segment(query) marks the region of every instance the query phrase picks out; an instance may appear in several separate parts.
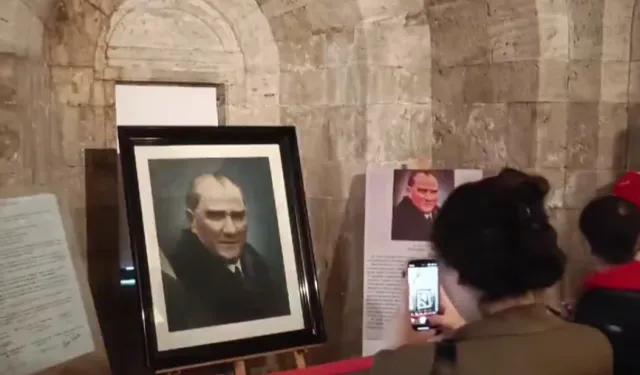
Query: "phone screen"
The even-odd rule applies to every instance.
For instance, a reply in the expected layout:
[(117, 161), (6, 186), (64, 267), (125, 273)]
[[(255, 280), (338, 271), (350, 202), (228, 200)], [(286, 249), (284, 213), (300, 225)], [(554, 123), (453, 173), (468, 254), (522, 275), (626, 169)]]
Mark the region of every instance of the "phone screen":
[(439, 307), (439, 286), (438, 265), (436, 261), (424, 259), (425, 260), (411, 260), (408, 265), (407, 277), (409, 289), (409, 310), (412, 327), (416, 330), (426, 330), (430, 328), (427, 318), (429, 315), (438, 313)]

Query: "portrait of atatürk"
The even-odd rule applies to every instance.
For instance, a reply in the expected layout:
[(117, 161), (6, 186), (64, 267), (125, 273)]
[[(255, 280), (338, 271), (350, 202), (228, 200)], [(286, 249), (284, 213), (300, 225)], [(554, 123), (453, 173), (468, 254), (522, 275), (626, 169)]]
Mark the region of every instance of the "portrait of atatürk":
[(407, 170), (401, 169), (394, 171), (394, 188), (391, 239), (397, 241), (421, 241), (426, 242), (431, 240), (432, 227), (437, 216), (441, 205), (447, 197), (453, 186), (454, 174), (453, 170)]
[(326, 339), (311, 238), (295, 126), (122, 126), (117, 129), (127, 222), (141, 311), (147, 366), (156, 373), (219, 362), (231, 362), (268, 353), (296, 350), (323, 343)]
[[(271, 185), (268, 158), (237, 158), (224, 160), (149, 160), (158, 236), (161, 253), (162, 281), (165, 301), (168, 330), (172, 332), (276, 317), (290, 314), (289, 304), (277, 227), (277, 220)], [(154, 190), (163, 191), (157, 194)]]

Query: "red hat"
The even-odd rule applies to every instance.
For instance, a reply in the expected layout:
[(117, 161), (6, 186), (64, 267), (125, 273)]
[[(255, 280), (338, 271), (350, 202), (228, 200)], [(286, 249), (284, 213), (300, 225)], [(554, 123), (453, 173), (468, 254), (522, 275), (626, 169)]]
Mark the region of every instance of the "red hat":
[(640, 207), (640, 171), (629, 171), (621, 178), (615, 183), (613, 191), (613, 195), (627, 200), (632, 202)]

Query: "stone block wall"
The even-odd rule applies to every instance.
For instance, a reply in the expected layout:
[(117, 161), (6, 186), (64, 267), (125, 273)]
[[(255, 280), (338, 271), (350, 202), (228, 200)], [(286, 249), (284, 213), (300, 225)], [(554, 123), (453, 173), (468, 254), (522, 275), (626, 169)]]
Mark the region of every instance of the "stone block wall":
[(2, 186), (27, 185), (43, 182), (46, 168), (45, 161), (50, 148), (46, 147), (46, 136), (50, 129), (50, 109), (51, 97), (49, 69), (42, 52), (43, 34), (43, 23), (33, 9), (18, 0), (7, 0), (0, 3), (0, 180)]
[(421, 0), (384, 9), (377, 5), (348, 1), (311, 2), (305, 6), (287, 6), (283, 3), (268, 2), (263, 5), (263, 11), (268, 18), (279, 49), (281, 61), (281, 121), (298, 126), (311, 222), (320, 281), (325, 297), (325, 308), (332, 344), (325, 356), (358, 355), (361, 336), (359, 325), (362, 308), (362, 259), (364, 188), (364, 174), (367, 166), (413, 164), (423, 158), (423, 165), (429, 165), (431, 150), (431, 131), (430, 77), (431, 67), (429, 29)]
[(47, 161), (56, 146), (50, 143), (51, 107), (50, 72), (46, 63), (42, 59), (19, 56), (12, 53), (6, 53), (0, 52), (0, 179), (2, 187), (15, 186), (28, 186), (45, 183), (48, 179)]
[(575, 226), (579, 210), (589, 198), (605, 190), (624, 169), (640, 167), (638, 122), (640, 112), (638, 0), (620, 0), (234, 0), (9, 0), (0, 5), (0, 148), (2, 185), (63, 184), (74, 197), (76, 232), (84, 244), (84, 148), (114, 148), (115, 124), (114, 86), (117, 81), (209, 83), (225, 85), (227, 124), (295, 124), (298, 128), (309, 211), (331, 342), (321, 359), (333, 359), (358, 354), (360, 338), (364, 174), (367, 167), (415, 165), (443, 168), (481, 168), (491, 174), (506, 164), (545, 175), (554, 186), (548, 205), (571, 262), (566, 278), (553, 298), (570, 298), (591, 263)]

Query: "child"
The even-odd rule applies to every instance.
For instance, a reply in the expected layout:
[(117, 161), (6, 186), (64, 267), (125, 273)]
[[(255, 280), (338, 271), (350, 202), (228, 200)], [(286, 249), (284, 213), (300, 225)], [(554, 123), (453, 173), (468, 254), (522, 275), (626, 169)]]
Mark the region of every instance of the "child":
[(613, 196), (606, 196), (593, 199), (582, 211), (579, 221), (579, 228), (589, 244), (591, 253), (597, 260), (597, 270), (588, 276), (583, 285), (583, 292), (593, 288), (603, 288), (623, 290), (640, 290), (640, 258), (636, 244), (640, 233), (640, 208), (628, 200)]

